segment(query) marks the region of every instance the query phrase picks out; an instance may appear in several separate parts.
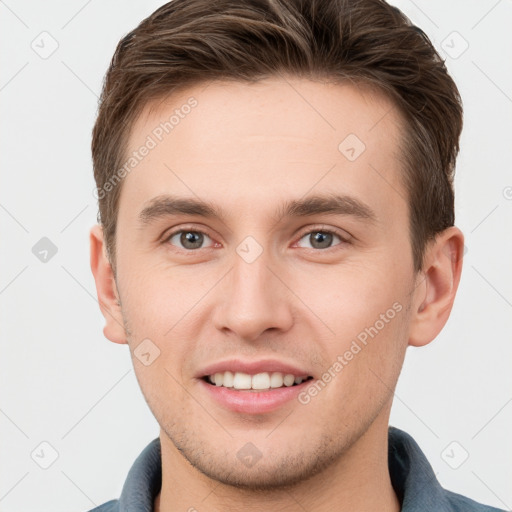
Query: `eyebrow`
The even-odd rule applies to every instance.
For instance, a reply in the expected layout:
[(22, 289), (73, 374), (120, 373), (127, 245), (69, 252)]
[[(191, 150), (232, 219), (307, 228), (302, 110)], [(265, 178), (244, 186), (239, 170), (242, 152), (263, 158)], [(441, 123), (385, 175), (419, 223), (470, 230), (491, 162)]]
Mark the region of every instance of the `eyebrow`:
[[(320, 214), (326, 214), (352, 216), (364, 220), (374, 222), (377, 217), (373, 210), (367, 205), (358, 199), (345, 195), (331, 194), (327, 195), (315, 195), (299, 199), (288, 200), (278, 207), (275, 212), (276, 217), (279, 221), (284, 217), (305, 217)], [(209, 218), (217, 218), (225, 222), (226, 216), (223, 210), (211, 203), (195, 198), (187, 198), (169, 195), (161, 195), (150, 200), (148, 204), (139, 214), (140, 224), (145, 225), (164, 217), (175, 215), (194, 215)]]

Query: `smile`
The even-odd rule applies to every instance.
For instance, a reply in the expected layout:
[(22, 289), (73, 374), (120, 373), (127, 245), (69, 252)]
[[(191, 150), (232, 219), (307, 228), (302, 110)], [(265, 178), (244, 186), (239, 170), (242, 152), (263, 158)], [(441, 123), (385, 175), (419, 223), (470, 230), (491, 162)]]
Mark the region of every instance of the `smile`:
[(261, 372), (251, 376), (249, 373), (225, 371), (206, 376), (204, 380), (218, 387), (230, 388), (235, 390), (258, 391), (267, 391), (272, 389), (276, 389), (284, 387), (290, 387), (298, 385), (312, 377), (305, 375), (296, 376), (290, 373), (274, 372)]

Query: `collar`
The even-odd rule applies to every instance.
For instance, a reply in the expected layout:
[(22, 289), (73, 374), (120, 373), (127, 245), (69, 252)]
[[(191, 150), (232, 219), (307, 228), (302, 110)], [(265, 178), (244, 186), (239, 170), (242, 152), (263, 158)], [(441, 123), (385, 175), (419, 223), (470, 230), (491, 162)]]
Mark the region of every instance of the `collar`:
[(446, 492), (439, 483), (429, 462), (414, 439), (407, 433), (397, 428), (390, 426), (388, 432), (388, 464), (392, 485), (402, 506), (402, 512), (423, 512), (427, 510), (434, 510), (438, 512), (452, 511), (453, 509), (448, 501)]
[[(427, 510), (434, 510), (438, 512), (452, 512), (456, 510), (494, 511), (499, 509), (482, 506), (468, 499), (450, 492), (442, 488), (437, 479), (430, 464), (418, 445), (410, 435), (400, 429), (390, 426), (388, 432), (388, 462), (391, 480), (394, 489), (402, 506), (400, 512), (423, 512)], [(113, 509), (117, 512), (153, 512), (153, 503), (161, 488), (162, 479), (160, 438), (156, 438), (143, 450), (134, 463), (127, 476), (117, 508)], [(461, 503), (462, 507), (454, 506), (454, 498)]]

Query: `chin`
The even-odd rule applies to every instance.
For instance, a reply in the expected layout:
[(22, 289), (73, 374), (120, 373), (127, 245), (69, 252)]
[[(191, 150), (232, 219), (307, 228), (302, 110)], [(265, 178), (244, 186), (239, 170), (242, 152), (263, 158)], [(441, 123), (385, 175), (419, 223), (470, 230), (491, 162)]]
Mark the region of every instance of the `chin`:
[(190, 438), (180, 436), (180, 443), (173, 442), (179, 451), (197, 471), (212, 480), (228, 486), (252, 492), (270, 492), (274, 490), (281, 490), (302, 484), (307, 480), (327, 469), (338, 460), (344, 448), (339, 444), (339, 440), (334, 441), (326, 437), (317, 439), (314, 445), (306, 446), (302, 443), (291, 446), (272, 446), (270, 442), (261, 453), (252, 442), (248, 442), (235, 452), (228, 446), (221, 449), (218, 444), (192, 443)]
[(269, 492), (291, 488), (302, 483), (313, 476), (318, 473), (324, 468), (319, 465), (315, 470), (316, 463), (312, 463), (313, 467), (305, 461), (300, 464), (290, 464), (289, 460), (283, 460), (283, 463), (263, 464), (261, 461), (251, 468), (241, 467), (239, 463), (233, 464), (231, 468), (226, 467), (221, 470), (212, 468), (211, 466), (201, 467), (201, 465), (194, 465), (199, 471), (210, 479), (231, 487), (235, 487), (242, 490), (253, 492)]

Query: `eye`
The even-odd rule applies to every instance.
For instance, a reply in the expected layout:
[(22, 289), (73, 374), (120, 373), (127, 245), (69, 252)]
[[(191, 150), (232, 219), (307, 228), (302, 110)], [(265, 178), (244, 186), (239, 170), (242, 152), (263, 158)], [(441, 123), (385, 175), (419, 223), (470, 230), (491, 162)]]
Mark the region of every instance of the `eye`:
[[(213, 247), (215, 242), (204, 232), (196, 229), (180, 229), (170, 234), (165, 238), (164, 242), (186, 251), (192, 251), (204, 248)], [(348, 243), (347, 237), (344, 237), (332, 230), (316, 228), (303, 234), (297, 243), (301, 247), (324, 250), (344, 243)], [(309, 245), (304, 246), (299, 243), (304, 239)], [(205, 241), (210, 240), (210, 245), (204, 246)], [(338, 243), (334, 243), (337, 238)]]
[(205, 233), (201, 231), (189, 229), (182, 229), (173, 233), (172, 233), (166, 238), (165, 242), (169, 243), (172, 245), (178, 246), (178, 248), (186, 250), (194, 250), (204, 248), (202, 246), (205, 240), (205, 238), (211, 240), (211, 238)]
[(347, 243), (348, 241), (339, 234), (331, 230), (319, 229), (315, 229), (308, 232), (301, 237), (298, 243), (302, 240), (305, 239), (310, 245), (305, 248), (320, 249), (328, 249), (332, 247), (333, 240), (337, 238), (340, 243), (335, 245), (339, 245), (342, 243)]

